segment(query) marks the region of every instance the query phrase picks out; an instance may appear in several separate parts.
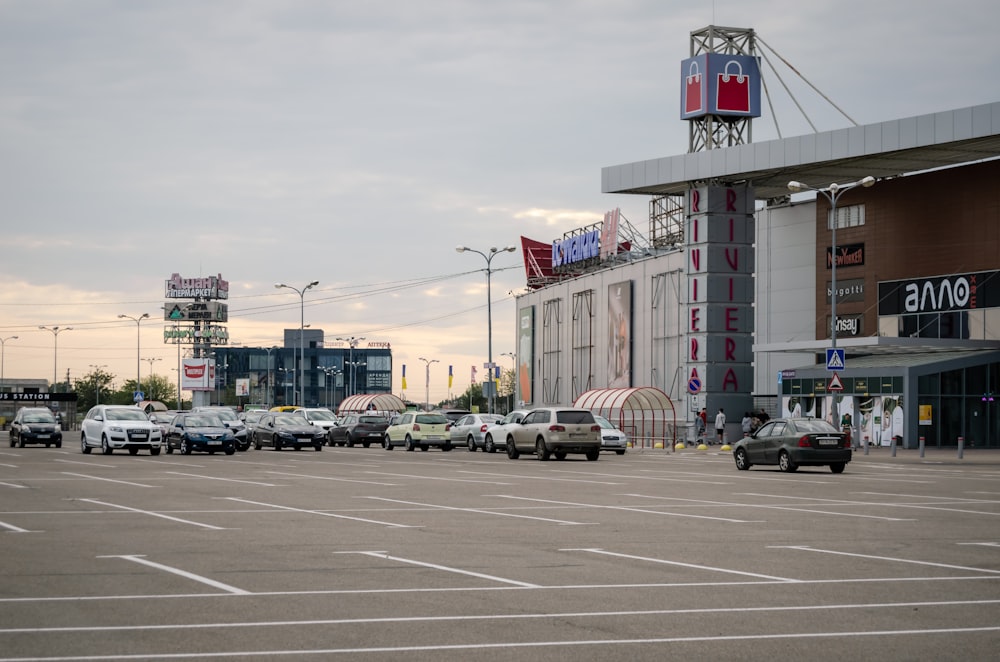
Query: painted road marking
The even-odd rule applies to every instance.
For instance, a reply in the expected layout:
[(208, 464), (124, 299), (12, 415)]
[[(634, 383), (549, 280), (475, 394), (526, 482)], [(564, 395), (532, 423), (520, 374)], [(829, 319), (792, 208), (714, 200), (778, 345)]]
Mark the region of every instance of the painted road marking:
[(958, 570), (987, 573), (1000, 575), (1000, 570), (987, 569), (924, 561), (915, 560), (896, 557), (888, 557), (814, 548), (807, 546), (773, 546), (770, 548), (781, 549), (789, 549), (861, 558), (868, 560), (882, 560), (892, 562), (914, 564)]
[(569, 506), (581, 508), (592, 508), (624, 511), (665, 516), (700, 519), (719, 521), (734, 523), (750, 523), (759, 522), (759, 520), (741, 520), (728, 518), (688, 514), (684, 513), (672, 513), (628, 507), (557, 501), (507, 495), (484, 495), (490, 498), (501, 498)]
[(458, 574), (480, 578), (526, 588), (540, 588), (539, 585), (509, 579), (485, 574), (468, 571), (446, 566), (393, 556), (383, 551), (358, 551), (354, 552), (334, 552), (337, 554), (355, 554), (364, 555), (376, 558), (441, 570)]
[(263, 506), (279, 510), (283, 510), (334, 518), (361, 522), (386, 526), (392, 528), (423, 528), (422, 526), (416, 525), (408, 525), (382, 521), (356, 517), (352, 517), (323, 511), (303, 509), (253, 501), (234, 497), (224, 497), (225, 499), (238, 502), (254, 505)]
[(151, 511), (133, 508), (116, 504), (112, 504), (94, 499), (83, 498), (78, 500), (104, 506), (147, 515), (181, 523), (188, 524), (212, 530), (224, 530), (224, 527), (220, 527), (174, 517)]
[(117, 480), (82, 474), (67, 472), (60, 472), (66, 475), (90, 479), (95, 480), (140, 487), (149, 488), (157, 487), (156, 486), (119, 480)]
[(587, 523), (546, 518), (523, 515), (482, 509), (455, 507), (399, 500), (380, 497), (369, 497), (362, 497), (363, 498), (407, 505), (411, 505), (435, 509), (466, 512), (507, 517), (535, 520), (563, 525), (586, 525), (595, 523)]
[(799, 583), (799, 580), (788, 578), (728, 569), (712, 566), (707, 566), (676, 561), (616, 553), (597, 548), (566, 548), (559, 551), (578, 551), (615, 557), (690, 568), (746, 576), (775, 581), (789, 583)]
[(118, 558), (127, 560), (183, 577), (214, 587), (232, 594), (243, 595), (250, 595), (250, 592), (211, 579), (169, 566), (168, 566), (145, 559), (145, 555), (105, 555), (96, 558)]

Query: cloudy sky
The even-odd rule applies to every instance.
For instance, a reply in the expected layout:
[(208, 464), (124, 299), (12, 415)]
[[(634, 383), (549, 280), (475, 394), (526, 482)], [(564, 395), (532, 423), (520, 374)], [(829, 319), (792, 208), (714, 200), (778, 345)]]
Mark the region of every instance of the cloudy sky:
[[(511, 1), (453, 0), (351, 2), (336, 0), (0, 0), (0, 237), (0, 335), (3, 339), (6, 378), (78, 378), (98, 364), (125, 379), (135, 378), (138, 339), (143, 369), (176, 380), (176, 348), (162, 344), (164, 281), (176, 272), (186, 277), (220, 274), (231, 283), (229, 332), (234, 343), (250, 346), (280, 345), (283, 328), (299, 328), (300, 297), (272, 285), (321, 283), (306, 295), (305, 322), (333, 336), (358, 336), (392, 343), (397, 394), (404, 363), (412, 397), (423, 395), (423, 357), (433, 358), (431, 399), (446, 396), (446, 366), (455, 365), (457, 392), (486, 355), (485, 259), (453, 248), (519, 245), (521, 235), (547, 242), (596, 221), (615, 206), (642, 232), (647, 227), (648, 199), (600, 194), (601, 167), (686, 152), (687, 128), (679, 119), (679, 61), (689, 55), (689, 33), (711, 24), (755, 29), (776, 72), (763, 66), (774, 109), (753, 125), (756, 142), (813, 131), (779, 81), (784, 81), (819, 131), (850, 124), (780, 62), (783, 58), (860, 125), (997, 101), (1000, 41), (994, 36), (1000, 9), (995, 0), (802, 2), (787, 0), (721, 0), (697, 3), (668, 0)], [(493, 263), (494, 357), (514, 350), (514, 296), (526, 282), (519, 252), (498, 256)], [(154, 317), (138, 327), (118, 314)], [(55, 337), (38, 325), (74, 328)]]

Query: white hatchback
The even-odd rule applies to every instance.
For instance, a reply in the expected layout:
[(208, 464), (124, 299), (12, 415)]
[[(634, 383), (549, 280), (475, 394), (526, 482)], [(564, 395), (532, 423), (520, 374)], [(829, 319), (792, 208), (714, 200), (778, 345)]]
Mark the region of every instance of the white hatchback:
[(132, 456), (144, 449), (149, 451), (151, 455), (160, 455), (162, 436), (161, 427), (149, 419), (145, 412), (135, 406), (121, 405), (97, 405), (89, 410), (81, 425), (81, 449), (84, 454), (88, 454), (96, 447), (101, 449), (103, 454), (109, 455), (116, 449), (127, 449)]

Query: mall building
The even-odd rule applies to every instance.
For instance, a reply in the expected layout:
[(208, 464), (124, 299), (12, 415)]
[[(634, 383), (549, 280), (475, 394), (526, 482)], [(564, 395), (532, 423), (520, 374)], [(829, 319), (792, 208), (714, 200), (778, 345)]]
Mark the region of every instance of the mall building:
[[(615, 210), (603, 222), (550, 241), (521, 238), (529, 291), (517, 298), (518, 400), (530, 405), (567, 404), (594, 390), (650, 389), (664, 393), (679, 420), (677, 438), (690, 437), (695, 412), (706, 407), (711, 422), (720, 407), (727, 413), (727, 438), (739, 438), (742, 412), (764, 408), (772, 416), (851, 416), (851, 431), (871, 444), (940, 447), (1000, 447), (1000, 301), (1000, 102), (757, 143), (748, 142), (750, 120), (759, 113), (759, 76), (750, 30), (707, 41), (699, 30), (691, 41), (713, 47), (695, 48), (681, 67), (681, 119), (691, 123), (689, 152), (603, 168), (602, 193), (650, 197), (649, 229), (642, 234)], [(732, 88), (737, 77), (723, 74), (738, 61), (748, 86)]]

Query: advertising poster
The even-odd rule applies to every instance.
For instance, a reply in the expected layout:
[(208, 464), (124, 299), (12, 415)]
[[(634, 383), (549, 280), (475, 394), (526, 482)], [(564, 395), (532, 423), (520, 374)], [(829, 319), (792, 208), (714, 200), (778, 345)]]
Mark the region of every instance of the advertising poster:
[(608, 350), (608, 388), (627, 388), (631, 386), (631, 365), (632, 285), (631, 280), (609, 285), (608, 298), (609, 345)]
[(533, 356), (534, 306), (529, 306), (519, 310), (518, 323), (517, 381), (518, 387), (518, 395), (520, 403), (533, 402), (532, 386), (533, 382), (533, 373), (532, 368), (534, 360)]

